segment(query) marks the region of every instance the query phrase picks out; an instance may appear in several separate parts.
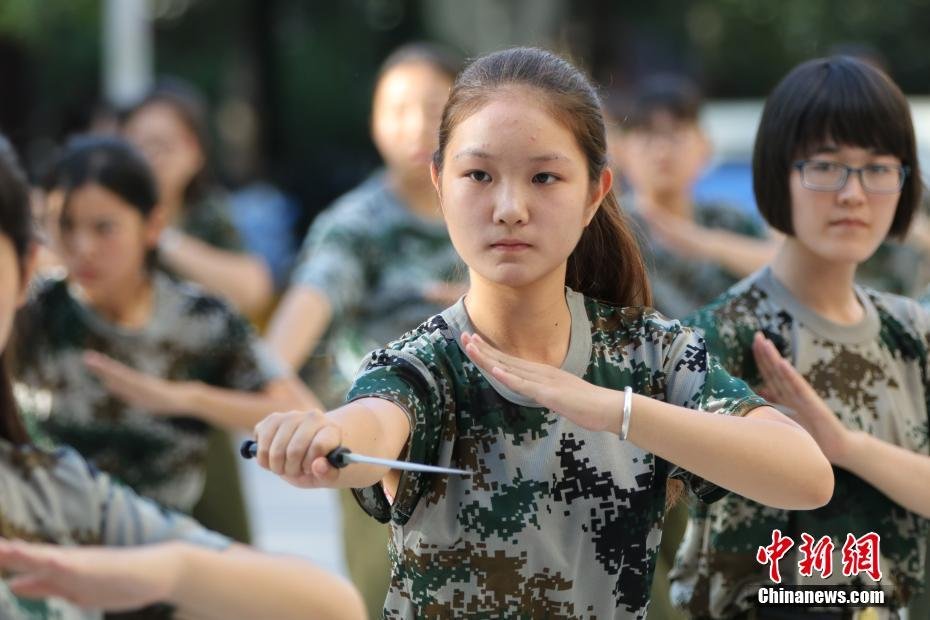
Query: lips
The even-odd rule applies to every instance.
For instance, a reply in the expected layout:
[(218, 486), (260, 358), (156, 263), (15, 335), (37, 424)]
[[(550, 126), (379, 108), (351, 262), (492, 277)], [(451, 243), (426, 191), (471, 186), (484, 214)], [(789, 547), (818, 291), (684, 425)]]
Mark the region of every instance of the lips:
[(502, 239), (491, 244), (491, 248), (503, 251), (517, 251), (527, 249), (532, 246), (530, 244), (518, 239)]
[(832, 226), (855, 227), (868, 228), (868, 224), (861, 220), (853, 218), (844, 218), (842, 219), (833, 221), (829, 224)]

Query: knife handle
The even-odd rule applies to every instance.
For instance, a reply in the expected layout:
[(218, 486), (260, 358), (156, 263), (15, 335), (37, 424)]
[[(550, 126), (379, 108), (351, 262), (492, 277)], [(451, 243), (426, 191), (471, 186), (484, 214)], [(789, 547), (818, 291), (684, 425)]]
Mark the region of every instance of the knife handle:
[[(341, 446), (327, 453), (326, 457), (330, 465), (338, 469), (346, 467), (350, 462), (344, 458), (351, 450)], [(249, 439), (244, 441), (240, 447), (240, 455), (246, 459), (251, 459), (257, 457), (258, 444), (253, 440)]]

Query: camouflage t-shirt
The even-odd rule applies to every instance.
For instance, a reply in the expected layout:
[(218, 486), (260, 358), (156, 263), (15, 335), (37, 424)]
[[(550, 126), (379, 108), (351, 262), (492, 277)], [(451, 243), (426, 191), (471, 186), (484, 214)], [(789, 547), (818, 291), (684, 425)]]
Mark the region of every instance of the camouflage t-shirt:
[(235, 252), (245, 252), (241, 238), (234, 224), (227, 199), (222, 193), (215, 191), (202, 200), (185, 206), (180, 215), (177, 224), (178, 228), (185, 233), (219, 249)]
[[(385, 606), (385, 617), (457, 617), (644, 618), (665, 507), (667, 479), (679, 478), (703, 501), (714, 501), (726, 492), (612, 434), (589, 431), (511, 391), (478, 369), (459, 348), (458, 335), (472, 329), (462, 301), (381, 350), (375, 351), (366, 359), (347, 398), (380, 397), (400, 405), (410, 418), (411, 430), (405, 460), (473, 470), (472, 477), (403, 473), (392, 505), (387, 502), (381, 485), (355, 491), (362, 507), (380, 521), (391, 521), (392, 580)], [(703, 341), (691, 331), (649, 309), (607, 306), (570, 291), (566, 295), (572, 318), (570, 347), (561, 368), (594, 384), (620, 390), (629, 385), (639, 394), (698, 410), (737, 416), (765, 403), (742, 382), (729, 376), (706, 353)]]
[[(737, 285), (684, 322), (704, 330), (708, 348), (728, 371), (755, 386), (761, 381), (751, 349), (754, 331), (762, 330), (816, 390), (847, 428), (862, 430), (882, 440), (925, 455), (930, 453), (928, 434), (928, 388), (927, 345), (930, 334), (930, 318), (913, 300), (860, 287), (855, 289), (866, 314), (860, 324), (848, 326), (833, 323), (803, 307), (766, 267)], [(694, 508), (672, 575), (672, 600), (697, 616), (726, 618), (753, 605), (760, 585), (770, 585), (768, 567), (756, 562), (757, 549), (771, 544), (775, 528), (794, 540), (795, 545), (780, 563), (783, 583), (873, 585), (868, 576), (844, 577), (841, 551), (849, 533), (858, 538), (872, 531), (880, 535), (882, 585), (902, 603), (923, 586), (928, 521), (902, 508), (874, 487), (844, 469), (834, 468), (836, 490), (828, 505), (813, 511), (787, 511), (766, 507), (734, 494), (711, 506)], [(830, 535), (834, 545), (832, 577), (825, 579), (817, 571), (810, 577), (801, 577), (798, 566), (802, 532), (819, 539)]]
[[(675, 252), (651, 237), (648, 224), (635, 209), (630, 209), (629, 214), (636, 225), (635, 229), (646, 264), (652, 289), (654, 307), (668, 317), (682, 318), (708, 302), (737, 282), (739, 278), (713, 262), (698, 260)], [(695, 206), (694, 222), (703, 228), (724, 230), (754, 238), (765, 238), (766, 230), (758, 221), (742, 211), (724, 204), (706, 203)], [(628, 197), (620, 201), (624, 205), (633, 205), (636, 198)]]
[(53, 442), (75, 447), (84, 457), (139, 492), (167, 506), (189, 512), (202, 493), (208, 424), (191, 417), (158, 415), (130, 406), (110, 393), (81, 360), (85, 350), (99, 351), (139, 371), (174, 381), (198, 381), (217, 387), (257, 392), (273, 379), (284, 375), (283, 368), (260, 343), (248, 323), (223, 302), (196, 287), (158, 274), (153, 277), (154, 297), (152, 316), (142, 329), (127, 329), (109, 322), (73, 297), (66, 280), (48, 280), (38, 284), (17, 325), (14, 390), (26, 418)]
[[(74, 450), (66, 448), (51, 452), (25, 447), (16, 447), (0, 439), (0, 538), (64, 545), (132, 546), (179, 540), (219, 550), (227, 548), (230, 543), (228, 539), (204, 528), (188, 517), (167, 511), (118, 484), (89, 465)], [(4, 582), (0, 580), (0, 617), (4, 620), (96, 620), (102, 616), (99, 612), (82, 610), (60, 599), (29, 600), (19, 599), (12, 595)]]
[(316, 218), (308, 234), (292, 279), (292, 285), (312, 287), (325, 293), (332, 307), (332, 325), (324, 341), (301, 373), (327, 405), (334, 406), (342, 402), (360, 362), (366, 353), (409, 331), (450, 303), (429, 298), (428, 293), (436, 284), (465, 281), (466, 271), (451, 243), (442, 220), (428, 220), (418, 216), (402, 204), (391, 190), (383, 173), (377, 173), (340, 199)]

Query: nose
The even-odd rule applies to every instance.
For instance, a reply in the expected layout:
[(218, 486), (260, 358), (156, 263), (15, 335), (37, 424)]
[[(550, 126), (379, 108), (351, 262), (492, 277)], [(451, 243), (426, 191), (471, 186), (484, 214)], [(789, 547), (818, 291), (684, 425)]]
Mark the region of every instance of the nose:
[(75, 258), (83, 259), (93, 254), (94, 248), (94, 244), (91, 235), (81, 231), (75, 230), (64, 235), (64, 243), (66, 247)]
[(838, 197), (840, 203), (847, 204), (860, 204), (866, 202), (866, 197), (864, 188), (862, 184), (862, 169), (851, 171), (843, 187), (839, 190)]
[(529, 216), (529, 212), (525, 200), (520, 191), (511, 184), (506, 185), (502, 185), (496, 197), (494, 211), (493, 215), (495, 223), (498, 223), (510, 226), (527, 223)]

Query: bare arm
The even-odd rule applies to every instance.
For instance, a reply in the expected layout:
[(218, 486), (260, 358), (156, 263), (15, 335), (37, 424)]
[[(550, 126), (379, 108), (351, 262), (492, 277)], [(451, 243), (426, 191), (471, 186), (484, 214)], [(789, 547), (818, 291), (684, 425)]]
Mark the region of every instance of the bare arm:
[(266, 340), (272, 349), (291, 369), (296, 370), (302, 366), (308, 355), (312, 353), (331, 321), (331, 306), (326, 295), (317, 289), (299, 285), (294, 285), (288, 290), (271, 319), (266, 336)]
[(272, 414), (255, 427), (255, 437), (258, 444), (257, 460), (259, 465), (281, 476), (290, 483), (303, 488), (325, 487), (358, 488), (370, 486), (383, 479), (391, 486), (396, 482), (396, 476), (383, 467), (357, 463), (345, 469), (332, 468), (324, 456), (339, 446), (371, 456), (392, 459), (399, 458), (411, 431), (405, 412), (396, 404), (380, 398), (360, 398), (326, 414), (318, 412), (293, 412)]
[(212, 619), (257, 618), (353, 620), (365, 618), (365, 610), (358, 592), (347, 582), (301, 559), (264, 554), (241, 545), (233, 545), (223, 552), (177, 542), (127, 548), (72, 547), (0, 541), (0, 568), (15, 575), (9, 583), (12, 592), (26, 598), (61, 597), (81, 607), (114, 611), (125, 611), (158, 602), (175, 604), (181, 617)]
[[(810, 509), (824, 505), (833, 493), (833, 473), (829, 463), (811, 437), (799, 426), (771, 407), (759, 407), (743, 418), (698, 412), (634, 394), (628, 439), (638, 446), (713, 483), (761, 503), (782, 509)], [(580, 378), (548, 365), (525, 361), (499, 352), (478, 337), (465, 335), (462, 341), (470, 358), (513, 390), (529, 397), (589, 430), (619, 433), (625, 396), (622, 392), (592, 385)]]
[(759, 239), (723, 230), (705, 230), (707, 236), (706, 240), (707, 258), (711, 260), (736, 277), (744, 277), (753, 273), (769, 262), (775, 255), (780, 244), (780, 239)]
[(292, 409), (307, 409), (319, 407), (319, 401), (294, 376), (269, 381), (262, 391), (252, 392), (217, 387), (196, 381), (172, 381), (145, 374), (97, 352), (89, 352), (83, 357), (89, 369), (97, 375), (108, 390), (127, 403), (156, 414), (167, 415), (191, 415), (209, 423), (235, 430), (249, 430), (271, 412)]
[(265, 309), (270, 301), (273, 291), (273, 286), (270, 271), (261, 259), (252, 255), (219, 249), (182, 232), (173, 229), (162, 232), (163, 241), (159, 246), (159, 255), (165, 265), (182, 277), (198, 283), (206, 289), (228, 299), (245, 314), (256, 315)]
[(837, 416), (798, 371), (780, 355), (770, 341), (757, 334), (753, 344), (753, 352), (765, 384), (763, 391), (770, 400), (784, 404), (793, 409), (796, 418), (814, 437), (829, 460), (837, 466), (847, 470), (867, 481), (901, 506), (930, 519), (930, 456), (913, 452), (860, 431), (853, 431), (845, 427)]
[(654, 210), (642, 212), (652, 234), (656, 235), (662, 244), (677, 254), (715, 263), (734, 276), (741, 278), (754, 272), (769, 262), (774, 256), (781, 242), (782, 234), (771, 231), (772, 238), (758, 238), (722, 229), (704, 227), (689, 219)]

